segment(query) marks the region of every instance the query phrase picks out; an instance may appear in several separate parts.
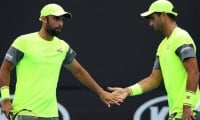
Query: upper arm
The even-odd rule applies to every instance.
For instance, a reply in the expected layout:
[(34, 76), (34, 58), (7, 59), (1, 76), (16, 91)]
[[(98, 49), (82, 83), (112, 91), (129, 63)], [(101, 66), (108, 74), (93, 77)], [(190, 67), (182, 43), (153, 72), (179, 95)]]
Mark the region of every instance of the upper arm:
[(159, 58), (157, 55), (154, 62), (153, 70), (161, 70)]
[(8, 49), (8, 50), (4, 58), (6, 60), (10, 62), (15, 65), (23, 58), (24, 54), (23, 52), (16, 48), (12, 46)]
[(150, 78), (154, 81), (157, 81), (155, 82), (160, 83), (162, 79), (162, 75), (161, 70), (157, 70), (156, 69), (152, 70), (152, 73), (150, 74)]
[(191, 57), (186, 59), (183, 61), (183, 65), (184, 64), (186, 70), (188, 73), (194, 71), (195, 72), (199, 72), (197, 60), (195, 57)]
[(72, 48), (69, 48), (68, 53), (67, 51), (66, 56), (63, 62), (63, 65), (70, 64), (75, 58), (77, 54), (76, 53)]
[(199, 81), (199, 70), (197, 60), (196, 58), (190, 57), (192, 58), (188, 58), (183, 61), (184, 66), (188, 74), (188, 79), (193, 81), (194, 83), (198, 83)]
[(159, 56), (156, 56), (154, 63), (154, 64), (152, 72), (149, 77), (153, 80), (151, 81), (155, 81), (156, 84), (160, 84), (160, 83), (162, 79), (162, 73), (159, 59)]
[(183, 63), (184, 63), (184, 66), (188, 74), (187, 83), (186, 89), (192, 91), (196, 91), (197, 87), (198, 89), (199, 79), (199, 71), (197, 63), (197, 59), (195, 58), (188, 58), (186, 59), (185, 59)]
[(159, 85), (162, 79), (162, 74), (160, 64), (159, 58), (160, 57), (156, 56), (153, 67), (153, 69), (151, 73), (146, 79), (145, 81), (148, 81), (148, 83), (153, 85), (154, 87), (154, 85), (157, 86)]
[(199, 77), (199, 73), (198, 64), (195, 51), (194, 45), (190, 44), (183, 44), (183, 45), (178, 48), (177, 47), (176, 53), (183, 62), (183, 64), (188, 74), (188, 79), (194, 79), (192, 80), (199, 79), (196, 77)]
[(179, 56), (179, 58), (183, 61), (188, 58), (189, 58), (193, 57), (191, 58), (196, 57), (195, 49), (193, 44), (184, 44), (180, 46), (176, 49), (175, 53)]
[(70, 71), (74, 74), (74, 73), (78, 73), (82, 67), (81, 66), (76, 59), (73, 59), (71, 63), (67, 64), (64, 64), (64, 67)]
[(196, 91), (196, 90), (198, 86), (199, 80), (199, 73), (198, 64), (196, 56), (196, 49), (195, 44), (189, 43), (184, 42), (186, 43), (184, 44), (183, 44), (177, 47), (176, 52), (177, 56), (179, 56), (179, 57), (182, 61), (186, 71), (187, 71), (187, 82), (186, 89), (192, 91)]
[(0, 86), (2, 86), (9, 85), (10, 77), (10, 73), (14, 67), (23, 57), (24, 53), (18, 49), (12, 46), (8, 49), (8, 50), (4, 58), (3, 62), (1, 66), (0, 73)]
[(11, 72), (14, 67), (14, 64), (9, 61), (5, 59), (4, 59), (2, 64), (1, 67), (1, 73), (4, 71), (10, 72), (10, 70)]
[(188, 73), (192, 72), (193, 71), (198, 71), (198, 65), (196, 57), (195, 49), (193, 45), (191, 44), (184, 44), (182, 45), (176, 49), (176, 53), (183, 62), (184, 66)]
[(77, 54), (76, 53), (72, 48), (69, 48), (69, 49), (63, 62), (63, 66), (67, 69), (73, 73), (77, 72), (81, 67), (77, 60), (75, 58)]
[(16, 48), (12, 46), (8, 49), (8, 50), (4, 58), (1, 68), (1, 72), (4, 71), (2, 72), (6, 71), (10, 72), (17, 63), (23, 58), (24, 54), (23, 52)]

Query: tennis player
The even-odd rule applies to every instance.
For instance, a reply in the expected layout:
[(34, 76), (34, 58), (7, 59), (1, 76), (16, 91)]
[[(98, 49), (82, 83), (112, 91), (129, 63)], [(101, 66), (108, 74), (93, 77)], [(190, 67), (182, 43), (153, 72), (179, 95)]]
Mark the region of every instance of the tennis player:
[(175, 10), (173, 5), (170, 1), (166, 0), (157, 0), (150, 5), (149, 10), (141, 14), (141, 16), (149, 20), (149, 25), (156, 31), (161, 33), (165, 36), (158, 47), (155, 61), (153, 69), (150, 75), (137, 83), (131, 86), (125, 88), (109, 87), (110, 90), (121, 95), (121, 97), (125, 99), (128, 96), (132, 96), (139, 95), (143, 93), (147, 92), (156, 88), (160, 85), (161, 81), (164, 80), (164, 84), (167, 92), (169, 109), (169, 120), (200, 120), (199, 114), (200, 108), (200, 93), (198, 83), (199, 85), (199, 72), (196, 55), (196, 47), (194, 42), (192, 38), (188, 32), (177, 25), (175, 19), (178, 14)]
[[(103, 90), (95, 81), (91, 76), (79, 63), (75, 58), (76, 54), (74, 50), (65, 41), (60, 39), (58, 36), (61, 31), (64, 24), (64, 19), (71, 19), (72, 17), (71, 13), (65, 11), (60, 5), (52, 3), (44, 6), (41, 10), (39, 19), (42, 23), (41, 29), (37, 32), (30, 33), (23, 35), (17, 37), (12, 44), (8, 50), (1, 66), (0, 73), (0, 88), (1, 96), (3, 100), (1, 104), (2, 110), (8, 118), (10, 112), (14, 113), (14, 116), (18, 115), (18, 120), (58, 120), (58, 108), (57, 103), (56, 92), (57, 84), (61, 68), (63, 66), (69, 70), (80, 82), (98, 94), (103, 103), (104, 103), (109, 107), (113, 104), (119, 105), (120, 103), (118, 98), (112, 94), (108, 92)], [(11, 104), (10, 97), (9, 87), (10, 79), (10, 73), (16, 65), (16, 71), (17, 79), (13, 102)]]

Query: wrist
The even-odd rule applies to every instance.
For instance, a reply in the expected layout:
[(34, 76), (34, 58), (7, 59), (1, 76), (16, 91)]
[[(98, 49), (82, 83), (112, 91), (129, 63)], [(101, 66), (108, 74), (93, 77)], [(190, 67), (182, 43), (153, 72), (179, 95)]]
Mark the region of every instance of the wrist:
[(187, 90), (185, 96), (185, 98), (183, 104), (184, 106), (191, 107), (192, 106), (195, 94), (195, 92)]
[(1, 96), (2, 101), (9, 100), (10, 98), (10, 93), (9, 86), (3, 86), (0, 88)]
[(100, 88), (96, 90), (96, 93), (99, 95), (103, 94), (105, 92), (103, 88)]
[(126, 95), (126, 97), (130, 96), (130, 91), (129, 87), (125, 87), (127, 88), (122, 88), (124, 92)]
[(140, 84), (137, 83), (133, 85), (128, 87), (129, 91), (129, 95), (132, 96), (134, 96), (142, 94), (143, 92), (142, 88)]

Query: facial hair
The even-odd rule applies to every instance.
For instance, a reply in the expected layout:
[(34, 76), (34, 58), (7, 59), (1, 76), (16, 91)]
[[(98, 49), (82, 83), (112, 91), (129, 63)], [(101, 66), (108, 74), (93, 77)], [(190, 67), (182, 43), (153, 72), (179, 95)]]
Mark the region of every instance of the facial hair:
[(163, 23), (164, 22), (161, 21), (157, 22), (157, 23), (155, 27), (154, 26), (155, 31), (160, 32), (158, 33), (162, 33), (164, 28), (163, 27)]
[(54, 28), (49, 24), (49, 20), (47, 19), (46, 31), (49, 35), (54, 36), (58, 36), (60, 33), (60, 31), (56, 31), (56, 28)]

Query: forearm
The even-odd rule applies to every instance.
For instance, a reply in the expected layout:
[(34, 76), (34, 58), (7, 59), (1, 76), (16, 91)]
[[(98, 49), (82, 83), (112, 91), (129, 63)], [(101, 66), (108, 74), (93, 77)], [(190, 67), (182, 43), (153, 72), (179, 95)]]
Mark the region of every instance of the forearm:
[(185, 59), (183, 63), (184, 63), (184, 66), (187, 72), (187, 77), (186, 90), (187, 90), (191, 91), (196, 92), (197, 86), (198, 88), (199, 80), (199, 72), (197, 60), (196, 58), (188, 58), (186, 59)]
[(196, 90), (198, 89), (199, 81), (199, 72), (196, 58), (189, 58), (184, 61), (184, 65), (188, 74), (187, 73), (187, 77), (186, 88), (185, 93), (184, 106), (187, 106), (183, 108), (191, 107), (194, 99), (195, 98)]
[(4, 60), (0, 69), (0, 87), (5, 86), (9, 86), (10, 82), (10, 74), (14, 66), (14, 65), (6, 60)]
[(138, 84), (140, 84), (144, 93), (147, 92), (148, 92), (156, 88), (160, 85), (160, 82), (156, 82), (158, 81), (152, 79), (151, 77), (148, 77), (144, 79), (143, 80), (138, 82)]
[(10, 72), (6, 71), (0, 70), (0, 87), (1, 97), (3, 101), (6, 100), (10, 99), (10, 91), (9, 86), (10, 76)]
[(81, 83), (93, 91), (99, 94), (103, 90), (98, 84), (87, 71), (83, 68), (81, 68), (80, 70), (79, 68), (79, 72), (78, 70), (74, 75)]
[(10, 73), (7, 71), (0, 70), (0, 87), (5, 86), (9, 86), (10, 82)]
[(145, 78), (137, 83), (126, 88), (129, 88), (129, 93), (127, 89), (125, 90), (127, 91), (129, 95), (135, 95), (133, 94), (137, 95), (150, 91), (158, 87), (160, 83), (159, 84), (156, 82), (153, 81), (153, 79), (152, 81), (150, 77), (146, 77), (148, 78)]
[(196, 92), (197, 89), (199, 84), (199, 72), (196, 72), (188, 74), (188, 76), (186, 90)]
[(10, 98), (10, 91), (9, 87), (10, 79), (10, 72), (8, 71), (2, 70), (1, 68), (0, 73), (0, 90), (2, 103), (1, 101), (1, 109), (3, 114), (4, 112), (6, 116), (8, 116), (12, 108), (12, 106)]
[(199, 73), (195, 74), (190, 74), (192, 73), (188, 74), (188, 77), (186, 85), (186, 93), (185, 91), (186, 96), (185, 94), (184, 105), (185, 105), (189, 107), (191, 107), (193, 102), (194, 96), (195, 98), (196, 91), (198, 87), (199, 81)]
[(137, 95), (150, 91), (156, 88), (160, 85), (162, 79), (162, 75), (160, 70), (153, 70), (151, 74), (147, 77), (141, 80), (135, 84), (131, 86), (128, 87), (130, 91), (129, 94), (129, 95), (133, 96), (134, 94)]

